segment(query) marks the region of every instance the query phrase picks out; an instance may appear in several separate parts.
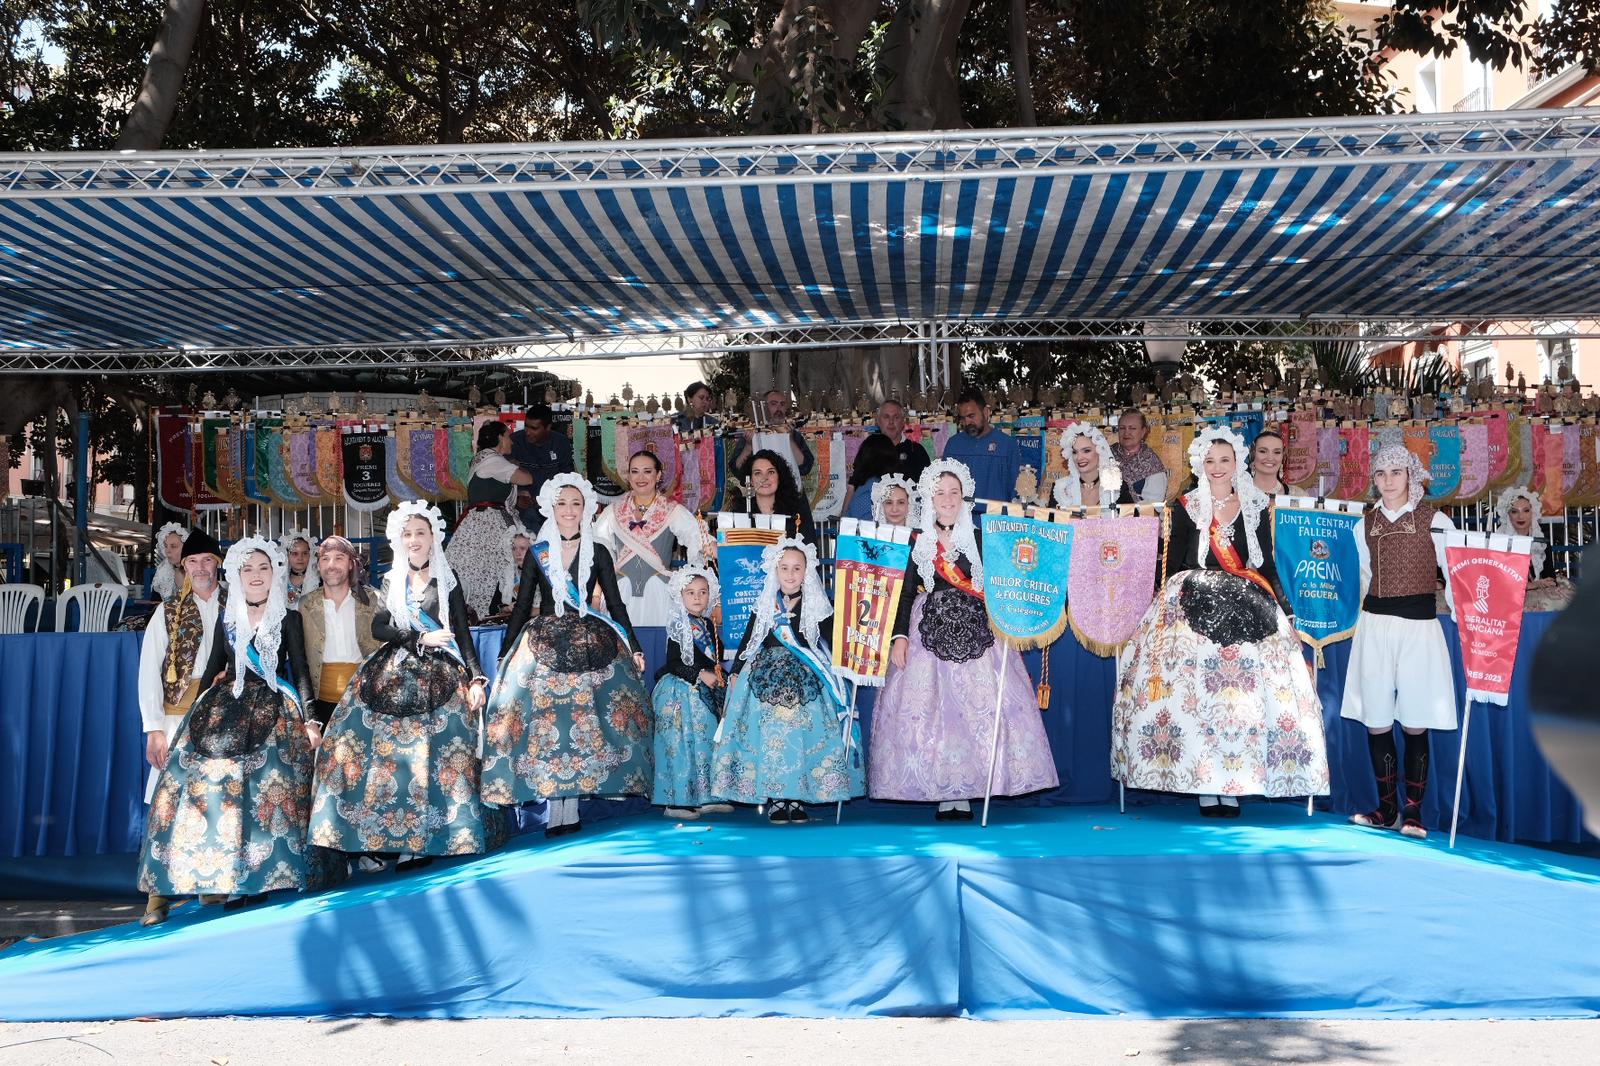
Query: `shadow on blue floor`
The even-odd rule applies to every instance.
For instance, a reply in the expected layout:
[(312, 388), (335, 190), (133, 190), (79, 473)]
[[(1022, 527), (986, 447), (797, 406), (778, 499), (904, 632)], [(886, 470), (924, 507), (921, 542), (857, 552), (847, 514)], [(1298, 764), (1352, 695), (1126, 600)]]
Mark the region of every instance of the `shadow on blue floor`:
[(567, 1016), (878, 1015), (1252, 1017), (1588, 1017), (1600, 1011), (1600, 969), (1593, 960), (1600, 892), (1600, 859), (1465, 840), (1455, 850), (1350, 826), (1287, 804), (1250, 804), (1236, 823), (1201, 822), (1190, 807), (997, 809), (992, 826), (933, 822), (926, 808), (847, 808), (837, 827), (830, 808), (808, 827), (767, 826), (750, 811), (677, 825), (651, 813), (613, 821), (554, 842), (526, 835), (491, 857), (442, 863), (409, 876), (381, 875), (317, 897), (290, 897), (235, 914), (184, 905), (164, 928), (120, 927), (0, 952), (0, 1014), (11, 1020), (234, 1014), (462, 1017)]

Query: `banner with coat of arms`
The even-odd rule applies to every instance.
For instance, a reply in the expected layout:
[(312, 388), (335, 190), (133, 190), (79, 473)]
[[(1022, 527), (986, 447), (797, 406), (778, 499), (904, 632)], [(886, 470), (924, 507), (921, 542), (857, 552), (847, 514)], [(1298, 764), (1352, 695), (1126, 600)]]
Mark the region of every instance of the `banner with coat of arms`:
[(1323, 647), (1350, 637), (1355, 630), (1360, 608), (1361, 591), (1359, 554), (1355, 537), (1363, 509), (1359, 502), (1278, 496), (1274, 512), (1274, 545), (1275, 565), (1293, 616), (1294, 626), (1302, 641), (1315, 650), (1317, 667), (1323, 667)]
[(834, 672), (860, 685), (881, 686), (885, 682), (893, 629), (910, 559), (910, 530), (904, 527), (880, 525), (847, 517), (841, 520), (839, 536), (836, 542), (832, 642)]
[(750, 614), (764, 584), (765, 571), (762, 565), (762, 550), (782, 539), (785, 516), (724, 513), (717, 514), (717, 563), (719, 576), (723, 642), (727, 655), (732, 656), (743, 638)]
[(1445, 556), (1467, 688), (1467, 699), (1506, 706), (1520, 637), (1528, 579), (1531, 538), (1457, 531), (1447, 534)]
[(342, 493), (345, 504), (354, 510), (367, 512), (376, 511), (388, 505), (386, 446), (388, 442), (387, 426), (354, 423), (341, 426), (342, 474)]
[(1069, 573), (1074, 529), (1070, 523), (1007, 513), (1011, 508), (990, 504), (990, 511), (981, 516), (984, 594), (991, 630), (1009, 645), (1020, 650), (1047, 646), (1067, 628), (1065, 582), (1061, 577)]
[(1109, 514), (1070, 520), (1073, 533), (1067, 584), (1067, 617), (1076, 638), (1085, 649), (1100, 657), (1111, 657), (1130, 639), (1153, 598), (1161, 520), (1153, 513)]

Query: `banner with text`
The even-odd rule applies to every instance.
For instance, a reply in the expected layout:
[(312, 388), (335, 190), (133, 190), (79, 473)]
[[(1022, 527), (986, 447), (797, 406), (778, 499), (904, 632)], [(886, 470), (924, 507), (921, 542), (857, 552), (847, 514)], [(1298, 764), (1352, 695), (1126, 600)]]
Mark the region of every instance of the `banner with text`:
[(1446, 562), (1468, 691), (1466, 698), (1506, 706), (1520, 635), (1528, 577), (1531, 538), (1452, 531), (1446, 538)]
[(723, 512), (717, 515), (717, 557), (722, 615), (722, 636), (727, 655), (732, 656), (743, 638), (750, 614), (764, 584), (765, 572), (762, 563), (762, 551), (782, 538), (784, 516), (735, 514)]
[(1316, 652), (1317, 667), (1323, 666), (1323, 649), (1330, 644), (1349, 638), (1353, 634), (1360, 610), (1360, 559), (1355, 537), (1363, 506), (1358, 502), (1279, 496), (1274, 511), (1274, 561), (1300, 638)]
[(1020, 649), (1047, 646), (1066, 628), (1066, 578), (1070, 571), (1073, 526), (1065, 522), (1003, 513), (998, 505), (991, 505), (991, 511), (981, 516), (984, 595), (991, 629), (1010, 646)]
[(834, 598), (832, 645), (834, 671), (860, 685), (877, 686), (884, 684), (895, 620), (910, 558), (909, 529), (846, 518), (841, 520), (835, 552)]

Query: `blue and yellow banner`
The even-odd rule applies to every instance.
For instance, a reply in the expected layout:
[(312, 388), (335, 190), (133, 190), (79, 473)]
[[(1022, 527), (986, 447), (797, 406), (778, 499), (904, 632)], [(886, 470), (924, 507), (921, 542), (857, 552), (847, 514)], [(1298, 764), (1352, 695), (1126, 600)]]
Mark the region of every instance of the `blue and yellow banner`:
[(1316, 501), (1309, 498), (1279, 496), (1274, 515), (1274, 545), (1276, 569), (1293, 614), (1294, 625), (1302, 640), (1316, 650), (1317, 666), (1324, 666), (1322, 649), (1329, 644), (1349, 638), (1354, 632), (1360, 608), (1360, 566), (1354, 530), (1361, 517), (1361, 504), (1347, 501)]
[(839, 537), (836, 543), (832, 648), (834, 671), (859, 685), (880, 686), (885, 682), (894, 624), (910, 558), (909, 530), (904, 527), (882, 525), (846, 518), (841, 520)]
[(766, 574), (761, 560), (764, 549), (782, 539), (783, 528), (757, 528), (752, 520), (766, 520), (774, 516), (753, 516), (720, 512), (717, 517), (717, 564), (719, 576), (723, 643), (729, 658), (736, 652), (747, 627), (750, 615), (763, 587)]
[(1055, 640), (1066, 627), (1066, 587), (1070, 569), (1073, 528), (1070, 524), (1004, 513), (997, 504), (981, 518), (981, 550), (984, 572), (983, 590), (991, 630), (1011, 647), (1023, 649), (1046, 646)]

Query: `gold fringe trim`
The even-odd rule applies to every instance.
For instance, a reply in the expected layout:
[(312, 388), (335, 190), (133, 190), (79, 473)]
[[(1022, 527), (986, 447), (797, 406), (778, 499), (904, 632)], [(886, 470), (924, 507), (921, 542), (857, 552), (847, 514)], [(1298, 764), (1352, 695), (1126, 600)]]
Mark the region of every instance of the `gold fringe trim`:
[(1067, 615), (1071, 630), (1078, 642), (1084, 649), (1101, 658), (1107, 658), (1116, 657), (1127, 643), (1127, 639), (1114, 644), (1096, 640), (1085, 635), (1071, 615), (1071, 607), (1069, 602)]
[(1351, 638), (1355, 631), (1355, 626), (1349, 629), (1323, 638), (1313, 638), (1303, 633), (1296, 631), (1302, 643), (1312, 648), (1315, 654), (1315, 665), (1317, 669), (1324, 669), (1326, 665), (1323, 649), (1330, 644)]
[(996, 626), (992, 614), (989, 618), (990, 629), (995, 636), (1009, 647), (1020, 652), (1045, 647), (1055, 642), (1067, 628), (1066, 611), (1062, 615), (1050, 629), (1035, 636), (1025, 637), (1016, 637), (1002, 631)]

